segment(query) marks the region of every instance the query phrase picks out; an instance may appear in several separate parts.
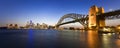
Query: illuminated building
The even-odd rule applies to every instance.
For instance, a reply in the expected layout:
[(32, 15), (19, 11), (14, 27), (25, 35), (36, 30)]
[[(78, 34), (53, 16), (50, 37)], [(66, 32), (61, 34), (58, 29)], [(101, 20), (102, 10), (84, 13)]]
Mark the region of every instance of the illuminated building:
[(40, 26), (40, 24), (38, 22), (35, 27), (35, 29), (41, 29)]
[(28, 21), (25, 27), (28, 29), (30, 28), (33, 29), (35, 28), (35, 25), (32, 21), (31, 19), (30, 21)]
[(118, 26), (116, 28), (119, 33), (120, 31), (120, 25), (116, 25)]
[(27, 29), (31, 28), (32, 29), (48, 29), (48, 25), (44, 23), (41, 24), (41, 26), (38, 22), (36, 25), (30, 20), (31, 21), (28, 21), (25, 27)]
[(120, 25), (117, 25), (117, 29), (120, 29)]

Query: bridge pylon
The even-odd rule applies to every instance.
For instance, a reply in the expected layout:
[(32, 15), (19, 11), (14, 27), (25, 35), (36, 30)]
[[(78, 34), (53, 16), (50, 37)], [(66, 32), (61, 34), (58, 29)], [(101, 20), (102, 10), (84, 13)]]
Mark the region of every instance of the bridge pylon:
[(98, 7), (94, 5), (94, 6), (91, 7), (89, 11), (89, 18), (88, 23), (89, 21), (88, 28), (91, 29), (98, 29), (100, 27), (104, 27), (105, 25), (105, 21), (104, 17), (100, 16), (96, 16), (103, 13), (104, 13), (104, 8), (103, 7), (99, 7), (98, 9)]

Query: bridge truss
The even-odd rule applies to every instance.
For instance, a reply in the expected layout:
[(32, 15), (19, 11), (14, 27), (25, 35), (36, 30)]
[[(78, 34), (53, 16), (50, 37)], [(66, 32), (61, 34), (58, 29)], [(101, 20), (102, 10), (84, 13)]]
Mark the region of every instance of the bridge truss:
[[(69, 13), (71, 14), (67, 14), (61, 17), (56, 26), (57, 27), (58, 27), (65, 24), (73, 23), (78, 22), (84, 26), (86, 29), (88, 26), (88, 15), (79, 14), (73, 13)], [(120, 10), (116, 10), (114, 11), (108, 12), (96, 15), (98, 18), (96, 18), (101, 20), (102, 19), (109, 19), (107, 20), (114, 19), (120, 19)], [(64, 19), (66, 19), (67, 18), (71, 18), (75, 20), (67, 22), (62, 23)]]
[(114, 10), (116, 11), (107, 12), (96, 16), (103, 17), (104, 17), (104, 18), (109, 20), (114, 19), (120, 19), (120, 10)]
[[(61, 25), (67, 24), (70, 23), (78, 22), (84, 26), (85, 27), (89, 26), (88, 25), (88, 15), (84, 15), (80, 14), (70, 13), (71, 14), (67, 14), (61, 17), (56, 26), (59, 27)], [(75, 19), (73, 21), (69, 21), (69, 22), (62, 23), (64, 19), (67, 19), (65, 18), (70, 18)]]

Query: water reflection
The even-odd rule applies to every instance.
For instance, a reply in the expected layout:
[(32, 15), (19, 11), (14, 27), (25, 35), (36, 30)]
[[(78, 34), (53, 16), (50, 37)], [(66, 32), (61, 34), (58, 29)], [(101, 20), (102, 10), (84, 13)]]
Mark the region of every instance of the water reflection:
[(30, 29), (28, 31), (28, 44), (27, 48), (33, 48), (33, 43), (34, 45), (33, 40), (33, 31), (34, 30)]
[(103, 34), (102, 38), (102, 42), (103, 48), (111, 48), (111, 47), (110, 41), (111, 43), (110, 39), (111, 40), (110, 38), (111, 34)]
[(119, 40), (115, 40), (117, 41), (115, 42), (118, 48), (119, 47), (120, 48), (120, 39), (117, 39)]
[(99, 48), (99, 43), (98, 32), (95, 30), (89, 30), (88, 33), (87, 39), (88, 37), (87, 41), (88, 39), (88, 48)]
[(87, 35), (87, 42), (88, 48), (120, 48), (120, 39), (116, 38), (117, 37), (115, 33), (108, 33), (106, 34), (102, 33), (104, 34), (99, 34), (98, 31), (94, 30), (89, 30), (86, 35)]
[(77, 31), (69, 30), (65, 30), (61, 31), (55, 30), (38, 30), (31, 29), (27, 30), (7, 30), (9, 31), (4, 30), (6, 31), (2, 30), (5, 32), (0, 32), (0, 38), (1, 36), (0, 41), (1, 39), (0, 44), (1, 44), (0, 48), (20, 48), (18, 47), (22, 48), (26, 48), (27, 45), (27, 48), (120, 48), (120, 39), (116, 38), (118, 36), (114, 33), (103, 34), (105, 33), (101, 34), (100, 34), (95, 30), (87, 30), (89, 31), (81, 30), (82, 31), (76, 30)]

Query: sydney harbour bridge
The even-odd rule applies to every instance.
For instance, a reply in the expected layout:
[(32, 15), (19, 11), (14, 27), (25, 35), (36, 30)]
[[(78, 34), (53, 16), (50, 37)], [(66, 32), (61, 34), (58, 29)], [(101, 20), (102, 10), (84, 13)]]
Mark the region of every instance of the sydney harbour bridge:
[[(104, 12), (104, 8), (102, 7), (98, 7), (94, 5), (95, 6), (92, 6), (89, 10), (89, 14), (87, 15), (82, 14), (70, 13), (63, 16), (62, 16), (58, 22), (55, 27), (58, 28), (59, 28), (59, 26), (71, 23), (79, 22), (82, 26), (84, 26), (85, 29), (98, 29), (98, 28), (106, 26), (105, 24), (105, 20), (111, 20), (116, 19), (120, 19), (120, 9), (118, 10), (111, 11), (107, 12)], [(74, 20), (70, 21), (63, 22), (64, 18), (65, 20), (66, 18), (70, 18)]]

